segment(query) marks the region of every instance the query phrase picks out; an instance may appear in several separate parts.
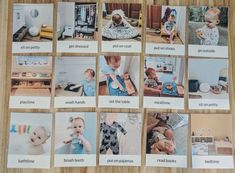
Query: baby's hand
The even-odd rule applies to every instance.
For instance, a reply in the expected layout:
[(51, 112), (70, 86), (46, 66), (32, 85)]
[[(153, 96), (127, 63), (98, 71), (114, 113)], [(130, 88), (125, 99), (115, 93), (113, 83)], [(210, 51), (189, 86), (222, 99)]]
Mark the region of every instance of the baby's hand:
[(202, 39), (204, 39), (204, 35), (202, 31), (199, 29), (198, 30), (197, 28), (196, 33), (197, 38)]
[(119, 88), (120, 90), (124, 91), (124, 89), (122, 85), (120, 85)]

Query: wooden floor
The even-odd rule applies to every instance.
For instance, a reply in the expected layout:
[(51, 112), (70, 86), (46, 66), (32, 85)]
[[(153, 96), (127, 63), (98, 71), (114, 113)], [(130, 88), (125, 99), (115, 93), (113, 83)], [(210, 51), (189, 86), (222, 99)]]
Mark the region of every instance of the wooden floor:
[[(7, 169), (7, 151), (8, 141), (9, 117), (10, 110), (8, 109), (10, 92), (11, 76), (11, 43), (12, 37), (11, 33), (12, 29), (12, 13), (12, 0), (0, 0), (0, 128), (0, 173), (98, 173), (96, 172), (105, 173), (234, 173), (235, 169), (231, 170), (222, 169), (218, 170), (213, 169), (211, 170), (206, 169), (194, 170), (191, 167), (191, 159), (189, 156), (188, 160), (189, 168), (185, 169), (169, 168), (157, 168), (144, 166), (145, 164), (145, 142), (142, 143), (142, 167), (118, 167), (112, 166), (108, 167), (98, 166), (94, 168), (55, 168), (40, 170), (42, 169)], [(218, 5), (222, 5), (229, 6), (229, 40), (230, 70), (229, 68), (231, 83), (230, 81), (231, 105), (232, 110), (226, 113), (235, 113), (234, 91), (235, 87), (235, 29), (235, 0), (146, 0), (112, 0), (105, 0), (108, 2), (143, 2), (146, 6), (146, 1), (149, 2), (155, 1), (159, 4), (166, 4), (167, 1), (172, 5), (207, 5), (211, 6)], [(149, 110), (141, 108), (139, 110), (123, 109), (101, 109), (98, 108), (94, 109), (69, 109), (69, 111), (95, 111), (99, 114), (101, 111), (122, 112), (140, 112), (145, 115)], [(57, 3), (57, 0), (19, 0), (13, 2), (32, 2), (36, 3), (49, 2), (53, 2)], [(219, 113), (222, 111), (205, 111), (201, 110), (200, 113)], [(39, 112), (39, 110), (20, 110), (22, 112)], [(141, 63), (143, 64), (145, 54), (141, 52)], [(235, 132), (235, 120), (233, 116), (232, 122), (233, 124), (233, 132)], [(146, 137), (145, 133), (142, 133), (142, 141), (145, 141)], [(146, 130), (146, 115), (144, 119), (145, 124), (143, 130)], [(189, 112), (186, 108), (185, 113), (196, 113), (193, 111)], [(54, 113), (57, 109), (52, 109), (49, 111)], [(143, 8), (143, 14), (146, 14), (145, 8)], [(143, 68), (139, 73), (143, 74)], [(235, 133), (233, 133), (233, 139), (235, 139)], [(87, 2), (91, 2), (93, 0), (87, 0)], [(141, 88), (140, 93), (144, 93)], [(142, 19), (146, 19), (144, 15)], [(144, 79), (142, 75), (140, 79)], [(14, 111), (20, 111), (18, 110), (11, 110)], [(101, 20), (101, 14), (99, 18)], [(61, 111), (65, 111), (63, 108)], [(172, 110), (166, 110), (170, 112)], [(99, 7), (101, 8), (101, 3)], [(190, 153), (190, 148), (188, 148)], [(96, 56), (100, 55), (100, 53)], [(143, 88), (143, 86), (139, 87)]]
[[(151, 43), (158, 43), (169, 44), (169, 39), (166, 39), (170, 37), (164, 36), (160, 36), (160, 34), (156, 34), (154, 29), (148, 29), (146, 33), (146, 42)], [(176, 36), (173, 41), (173, 44), (183, 44), (182, 40), (177, 36)]]

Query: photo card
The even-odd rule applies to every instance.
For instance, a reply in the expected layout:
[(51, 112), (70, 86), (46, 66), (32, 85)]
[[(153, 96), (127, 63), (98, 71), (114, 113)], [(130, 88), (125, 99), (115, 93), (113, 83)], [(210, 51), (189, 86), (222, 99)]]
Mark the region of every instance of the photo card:
[(184, 64), (185, 62), (183, 57), (171, 56), (166, 57), (162, 56), (156, 57), (145, 57), (144, 70), (144, 106), (145, 108), (176, 109), (184, 109), (184, 73), (185, 75), (184, 68)]
[(100, 142), (99, 146), (100, 151), (99, 160), (99, 165), (106, 166), (141, 166), (141, 140), (142, 122), (142, 118), (140, 113), (100, 113)]
[(108, 55), (102, 55), (99, 62), (100, 66), (99, 73), (99, 107), (110, 108), (139, 108), (139, 86), (140, 82), (139, 78), (140, 64), (140, 56), (130, 56)]
[(35, 108), (42, 109), (50, 109), (51, 96), (52, 80), (52, 56), (13, 56), (12, 59), (11, 85), (10, 101), (9, 108), (19, 108), (23, 109), (26, 108), (31, 109)]
[(221, 7), (199, 6), (189, 6), (188, 8), (189, 14), (188, 18), (189, 16), (188, 33), (189, 33), (188, 42), (189, 43), (188, 48), (189, 56), (206, 57), (219, 57), (228, 58), (228, 7)]
[(52, 114), (48, 113), (18, 113), (12, 112), (10, 116), (9, 140), (8, 157), (7, 167), (10, 168), (50, 168), (50, 159), (51, 147), (52, 125)]
[(55, 94), (54, 107), (59, 108), (68, 108), (89, 107), (96, 107), (96, 75), (97, 77), (96, 70), (96, 57), (67, 57), (63, 56), (56, 58), (55, 77)]
[(98, 6), (96, 1), (92, 2), (87, 2), (58, 2), (57, 26), (57, 51), (61, 53), (61, 52), (78, 53), (98, 53), (98, 37), (99, 39), (98, 30)]
[(187, 147), (188, 141), (188, 114), (168, 113), (163, 113), (149, 112), (147, 116), (147, 124), (146, 155), (146, 166), (170, 167), (187, 168), (187, 151), (188, 145)]
[(129, 52), (140, 53), (142, 49), (141, 45), (143, 20), (142, 19), (142, 4), (138, 3), (102, 3), (102, 13), (103, 17), (102, 22), (102, 52), (125, 52), (125, 53)]
[(164, 6), (152, 4), (148, 4), (147, 7), (147, 15), (146, 22), (147, 20), (146, 33), (146, 54), (170, 55), (174, 55), (183, 56), (185, 55), (186, 21), (186, 7), (184, 6)]
[(24, 3), (13, 3), (13, 28), (12, 32), (13, 38), (12, 53), (48, 53), (52, 52), (52, 44), (54, 32), (53, 23), (53, 3), (34, 3), (30, 4)]
[(191, 124), (192, 156), (192, 168), (198, 168), (203, 169), (207, 168), (216, 169), (230, 169), (234, 168), (233, 157), (234, 149), (233, 151), (232, 134), (232, 114), (191, 114)]
[(95, 112), (57, 112), (55, 122), (55, 140), (54, 155), (55, 153), (54, 160), (54, 167), (85, 167), (96, 166), (96, 134), (97, 118)]
[(196, 59), (192, 58), (189, 58), (188, 71), (189, 99), (189, 109), (213, 109), (228, 110), (230, 109), (229, 96), (229, 85), (228, 64), (228, 59), (215, 59), (211, 58), (211, 59), (200, 58)]

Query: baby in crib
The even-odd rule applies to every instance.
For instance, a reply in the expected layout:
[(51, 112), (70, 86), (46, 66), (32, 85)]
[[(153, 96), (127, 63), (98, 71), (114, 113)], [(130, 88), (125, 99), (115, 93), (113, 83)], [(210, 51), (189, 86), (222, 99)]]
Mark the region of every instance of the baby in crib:
[(215, 25), (218, 25), (220, 21), (219, 19), (220, 11), (217, 7), (213, 7), (213, 8), (208, 9), (205, 14), (205, 24), (203, 27), (196, 30), (196, 34), (197, 36), (200, 40), (200, 44), (203, 45), (214, 45), (214, 46), (218, 45), (219, 39), (219, 31), (217, 26)]

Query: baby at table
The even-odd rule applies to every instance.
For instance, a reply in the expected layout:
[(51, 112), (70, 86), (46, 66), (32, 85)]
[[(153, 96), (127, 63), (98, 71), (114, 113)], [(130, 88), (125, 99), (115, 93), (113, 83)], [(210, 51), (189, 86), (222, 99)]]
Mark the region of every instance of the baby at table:
[(160, 81), (159, 80), (156, 74), (156, 70), (152, 68), (147, 68), (145, 72), (145, 73), (147, 77), (147, 79), (145, 79), (144, 84), (144, 89), (145, 91), (149, 91), (154, 93), (158, 93), (156, 94), (160, 95), (162, 88), (162, 82)]

